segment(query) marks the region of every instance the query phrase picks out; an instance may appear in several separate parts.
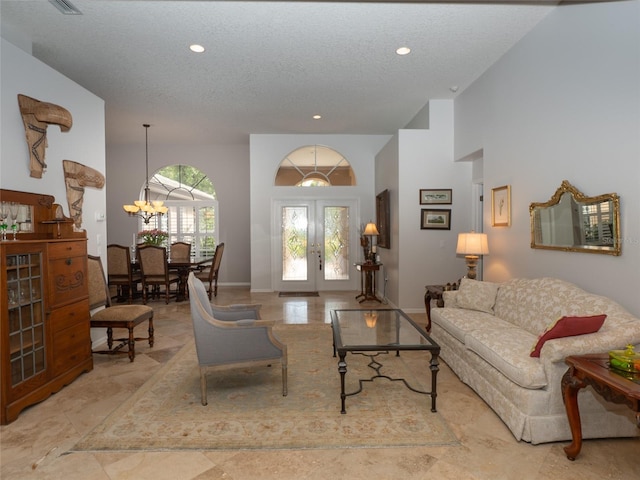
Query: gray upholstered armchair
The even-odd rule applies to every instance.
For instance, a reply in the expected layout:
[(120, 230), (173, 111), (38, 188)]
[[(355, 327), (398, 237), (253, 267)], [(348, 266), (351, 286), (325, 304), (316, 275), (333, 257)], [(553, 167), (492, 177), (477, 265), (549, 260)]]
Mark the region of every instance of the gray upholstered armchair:
[(200, 367), (201, 399), (203, 405), (207, 405), (206, 371), (218, 367), (226, 367), (230, 365), (270, 365), (279, 359), (282, 367), (282, 395), (287, 396), (287, 347), (279, 341), (272, 331), (273, 321), (260, 320), (259, 305), (235, 305), (224, 307), (211, 305), (204, 284), (191, 272), (188, 281), (190, 304), (198, 361)]

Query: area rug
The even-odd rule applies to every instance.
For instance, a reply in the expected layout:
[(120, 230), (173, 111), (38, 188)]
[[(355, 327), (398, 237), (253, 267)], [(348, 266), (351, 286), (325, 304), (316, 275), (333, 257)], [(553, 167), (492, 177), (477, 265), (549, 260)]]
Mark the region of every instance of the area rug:
[[(281, 395), (281, 368), (277, 363), (270, 367), (235, 368), (208, 374), (208, 406), (202, 406), (200, 401), (199, 376), (195, 347), (190, 341), (166, 365), (74, 447), (73, 451), (284, 449), (458, 445), (457, 439), (439, 413), (430, 412), (430, 396), (412, 392), (401, 383), (381, 379), (365, 383), (361, 393), (346, 398), (346, 414), (340, 414), (340, 382), (336, 357), (332, 356), (332, 335), (330, 326), (289, 325), (274, 328), (275, 333), (288, 347), (288, 396)], [(430, 387), (428, 357), (425, 352), (404, 352), (399, 358), (392, 353), (380, 356), (379, 361), (384, 364), (381, 373), (404, 378), (416, 388), (426, 390)], [(347, 354), (347, 392), (357, 391), (359, 378), (370, 378), (375, 372), (367, 365), (370, 360), (364, 356)]]
[(286, 291), (281, 291), (283, 292), (279, 292), (278, 296), (281, 297), (318, 297), (320, 292), (314, 291), (300, 292)]

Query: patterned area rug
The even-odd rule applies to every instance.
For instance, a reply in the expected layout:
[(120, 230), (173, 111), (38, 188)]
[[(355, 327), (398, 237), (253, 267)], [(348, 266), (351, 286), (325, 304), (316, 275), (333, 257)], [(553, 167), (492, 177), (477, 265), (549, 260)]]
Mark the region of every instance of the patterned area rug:
[[(340, 414), (340, 384), (336, 358), (332, 357), (332, 334), (330, 326), (291, 325), (274, 327), (277, 336), (288, 345), (289, 367), (287, 398), (281, 395), (281, 370), (279, 366), (235, 369), (208, 373), (208, 406), (200, 404), (199, 373), (194, 345), (189, 343), (166, 365), (74, 447), (74, 451), (178, 450), (338, 448), (437, 445), (457, 445), (458, 441), (440, 414), (430, 412), (430, 397), (412, 392), (401, 383), (380, 379), (364, 383), (364, 391), (346, 399), (347, 415)], [(430, 385), (427, 352), (403, 352), (399, 358), (392, 353), (377, 358), (384, 366), (381, 373), (404, 378), (415, 388), (428, 391)], [(347, 393), (358, 389), (358, 378), (370, 378), (374, 373), (366, 356), (347, 354)]]

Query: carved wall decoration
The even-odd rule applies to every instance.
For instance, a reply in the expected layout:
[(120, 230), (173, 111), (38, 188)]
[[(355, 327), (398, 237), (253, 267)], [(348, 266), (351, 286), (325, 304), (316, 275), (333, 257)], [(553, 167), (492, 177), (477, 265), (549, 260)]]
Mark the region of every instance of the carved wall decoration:
[(40, 101), (35, 99), (18, 93), (18, 101), (21, 114), (25, 128), (26, 138), (30, 155), (30, 176), (36, 178), (42, 178), (42, 174), (46, 170), (47, 166), (45, 162), (45, 150), (47, 146), (47, 142), (46, 133), (48, 124), (52, 124), (59, 125), (62, 132), (68, 132), (72, 126), (72, 117), (69, 111), (57, 105)]
[(69, 209), (69, 214), (73, 221), (75, 229), (80, 229), (82, 222), (82, 206), (85, 186), (94, 187), (98, 189), (102, 189), (104, 185), (105, 181), (104, 175), (92, 168), (70, 160), (63, 160), (63, 167), (65, 179), (66, 193)]

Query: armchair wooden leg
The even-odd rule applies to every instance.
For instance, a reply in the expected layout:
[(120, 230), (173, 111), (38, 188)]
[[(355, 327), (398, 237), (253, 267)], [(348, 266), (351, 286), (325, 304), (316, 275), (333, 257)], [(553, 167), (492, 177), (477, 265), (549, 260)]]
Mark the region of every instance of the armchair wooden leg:
[(208, 402), (207, 401), (207, 392), (206, 377), (204, 369), (201, 368), (200, 371), (201, 396), (201, 402), (203, 406), (206, 406)]
[(149, 346), (152, 347), (154, 346), (154, 331), (153, 318), (149, 318), (148, 333), (148, 338)]
[(108, 327), (107, 330), (107, 341), (108, 349), (111, 350), (113, 345), (113, 329), (110, 327)]
[(134, 327), (132, 326), (128, 328), (129, 333), (128, 344), (128, 356), (130, 360), (130, 362), (133, 362), (135, 357), (135, 348)]
[(283, 392), (283, 396), (287, 396), (288, 392), (287, 370), (287, 365), (283, 363), (282, 368), (282, 376)]

